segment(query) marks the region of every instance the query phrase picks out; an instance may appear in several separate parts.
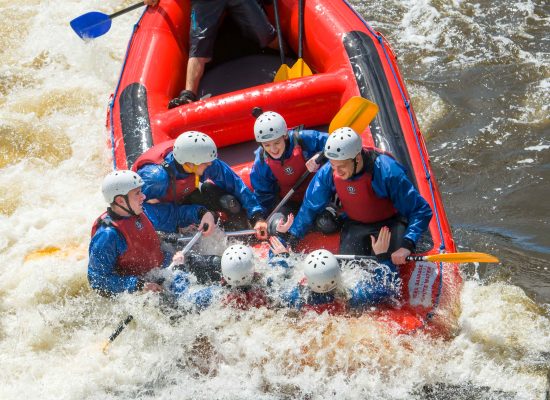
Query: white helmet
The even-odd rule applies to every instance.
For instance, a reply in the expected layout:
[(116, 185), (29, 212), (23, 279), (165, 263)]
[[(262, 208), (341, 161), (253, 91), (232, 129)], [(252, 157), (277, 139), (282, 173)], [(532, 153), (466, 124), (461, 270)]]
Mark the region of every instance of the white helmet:
[(254, 132), (256, 141), (260, 143), (269, 141), (277, 139), (283, 136), (287, 133), (287, 125), (285, 119), (278, 113), (269, 111), (261, 114), (256, 120), (254, 126)]
[(191, 163), (196, 165), (213, 161), (217, 158), (217, 148), (212, 138), (202, 132), (194, 131), (189, 131), (181, 134), (174, 142), (173, 153), (175, 160), (180, 164)]
[(336, 288), (340, 278), (340, 270), (338, 262), (335, 256), (327, 250), (322, 249), (311, 252), (306, 258), (305, 261), (304, 273), (307, 279), (307, 283), (311, 290), (317, 293), (325, 293)]
[(250, 247), (243, 245), (232, 245), (225, 250), (222, 256), (221, 261), (222, 276), (229, 285), (236, 287), (249, 285), (252, 282), (254, 274), (254, 264), (253, 253)]
[(133, 189), (143, 186), (144, 182), (138, 174), (130, 170), (115, 170), (107, 175), (102, 182), (102, 192), (105, 199), (108, 204), (112, 204), (116, 196), (121, 195), (126, 195)]
[(330, 135), (325, 144), (324, 153), (327, 158), (333, 160), (346, 160), (355, 158), (360, 152), (362, 148), (362, 139), (354, 130), (348, 127), (343, 127), (337, 129)]

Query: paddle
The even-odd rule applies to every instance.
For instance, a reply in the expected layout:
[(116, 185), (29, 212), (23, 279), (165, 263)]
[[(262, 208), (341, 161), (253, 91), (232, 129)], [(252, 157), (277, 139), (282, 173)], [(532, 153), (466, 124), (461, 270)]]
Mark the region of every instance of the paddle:
[(109, 346), (120, 334), (129, 323), (133, 320), (133, 316), (132, 315), (128, 315), (118, 326), (115, 330), (109, 337), (107, 341), (106, 340), (102, 347), (102, 351), (105, 355), (106, 354)]
[(133, 5), (109, 15), (99, 12), (89, 12), (78, 17), (69, 22), (72, 28), (81, 39), (93, 39), (103, 35), (110, 30), (112, 19), (138, 8), (142, 7), (145, 5), (142, 1)]
[(356, 133), (361, 134), (363, 131), (370, 123), (378, 112), (378, 106), (374, 103), (360, 96), (355, 96), (348, 99), (348, 100), (332, 120), (329, 127), (329, 133), (331, 133), (335, 130), (341, 127), (351, 127)]
[(304, 12), (305, 0), (299, 0), (299, 7), (298, 11), (299, 17), (299, 32), (298, 55), (298, 59), (295, 63), (291, 68), (289, 72), (289, 79), (300, 78), (300, 77), (309, 76), (313, 74), (309, 66), (305, 62), (302, 57), (303, 53), (303, 42), (304, 20)]
[[(360, 134), (368, 125), (372, 120), (378, 111), (378, 106), (374, 103), (362, 97), (356, 96), (349, 99), (339, 111), (332, 120), (329, 127), (329, 132), (331, 133), (338, 128), (343, 127), (354, 127), (355, 132)], [(273, 210), (267, 219), (267, 221), (277, 212), (281, 209), (310, 174), (309, 170), (302, 174), (302, 175), (294, 185)], [(324, 162), (324, 156), (319, 156), (316, 161), (319, 164)]]
[[(498, 258), (485, 253), (475, 252), (465, 252), (461, 253), (445, 253), (423, 256), (415, 255), (406, 257), (406, 261), (419, 261), (442, 262), (469, 263), (469, 262), (488, 263), (494, 263), (499, 262)], [(348, 260), (375, 259), (377, 258), (374, 256), (348, 255), (335, 255), (337, 259)]]
[(283, 44), (283, 39), (281, 30), (280, 25), (280, 20), (278, 8), (278, 0), (273, 0), (276, 27), (277, 31), (279, 48), (281, 61), (281, 65), (278, 70), (274, 78), (274, 82), (284, 81), (288, 79), (290, 68), (285, 62), (285, 58)]

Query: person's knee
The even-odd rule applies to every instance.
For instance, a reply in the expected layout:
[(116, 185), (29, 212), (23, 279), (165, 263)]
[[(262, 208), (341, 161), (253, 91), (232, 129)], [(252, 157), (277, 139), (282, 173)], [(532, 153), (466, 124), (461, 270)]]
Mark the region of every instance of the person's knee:
[(325, 234), (333, 233), (339, 230), (341, 226), (336, 215), (336, 211), (332, 208), (328, 207), (320, 213), (316, 218), (315, 222), (317, 230)]
[(226, 194), (221, 196), (219, 200), (220, 206), (223, 210), (228, 212), (231, 214), (238, 214), (241, 210), (241, 205), (239, 201), (238, 201), (236, 197), (230, 194)]

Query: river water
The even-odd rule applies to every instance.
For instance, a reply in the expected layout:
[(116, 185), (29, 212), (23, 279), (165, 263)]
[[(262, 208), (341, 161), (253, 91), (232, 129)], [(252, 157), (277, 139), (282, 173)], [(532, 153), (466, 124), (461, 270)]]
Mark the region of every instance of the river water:
[[(457, 328), (450, 340), (433, 338), (422, 333), (412, 336), (389, 336), (367, 317), (352, 319), (309, 316), (304, 319), (265, 310), (239, 314), (215, 307), (201, 314), (170, 319), (158, 309), (154, 296), (123, 296), (114, 302), (99, 297), (88, 288), (86, 251), (91, 223), (104, 207), (99, 188), (101, 179), (111, 169), (104, 125), (107, 102), (116, 83), (133, 22), (137, 20), (139, 10), (116, 19), (109, 34), (85, 44), (70, 29), (67, 21), (91, 9), (110, 13), (133, 2), (103, 1), (0, 1), (0, 398), (89, 399), (161, 398), (166, 399), (222, 399), (337, 398), (362, 399), (545, 399), (550, 361), (550, 128), (550, 4), (544, 0), (479, 1), (427, 0), (354, 2), (356, 8), (374, 28), (384, 33), (396, 53), (424, 135), (459, 249), (488, 252), (501, 258), (501, 265), (464, 266), (465, 285), (462, 293)], [(127, 313), (135, 318), (104, 356), (100, 346)], [(50, 249), (51, 256), (36, 253), (36, 249)]]

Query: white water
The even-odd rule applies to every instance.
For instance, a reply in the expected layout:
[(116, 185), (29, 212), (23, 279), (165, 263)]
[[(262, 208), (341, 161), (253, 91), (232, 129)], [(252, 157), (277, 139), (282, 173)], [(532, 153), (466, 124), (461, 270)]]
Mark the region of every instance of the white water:
[[(114, 1), (73, 2), (26, 1), (22, 4), (0, 0), (0, 113), (0, 398), (91, 399), (161, 398), (165, 399), (350, 398), (492, 398), (543, 399), (549, 365), (550, 333), (549, 310), (536, 305), (520, 288), (503, 282), (483, 283), (472, 274), (464, 287), (457, 336), (447, 341), (420, 334), (412, 337), (390, 335), (366, 317), (355, 319), (311, 316), (301, 319), (289, 314), (262, 310), (239, 314), (215, 307), (199, 315), (189, 315), (173, 322), (158, 310), (155, 297), (125, 295), (114, 301), (106, 300), (89, 290), (86, 278), (86, 252), (91, 224), (104, 208), (99, 189), (101, 179), (111, 168), (104, 125), (107, 102), (116, 82), (132, 25), (140, 11), (116, 19), (109, 34), (85, 44), (70, 29), (67, 21), (89, 10), (99, 10), (108, 13), (131, 4)], [(417, 110), (426, 128), (445, 112), (445, 104), (426, 88), (409, 85), (411, 92), (422, 94), (424, 101)], [(136, 318), (111, 347), (108, 356), (100, 352), (101, 344), (128, 313)], [(414, 45), (428, 47), (441, 42), (416, 26)], [(49, 245), (63, 249), (52, 256), (25, 261), (26, 256)], [(411, 9), (400, 23), (409, 26), (408, 17), (428, 6), (424, 1), (410, 1), (400, 6)], [(427, 30), (441, 23), (436, 11), (423, 20)], [(459, 8), (461, 2), (449, 2), (448, 9)], [(533, 86), (533, 91), (544, 95), (543, 86)]]

